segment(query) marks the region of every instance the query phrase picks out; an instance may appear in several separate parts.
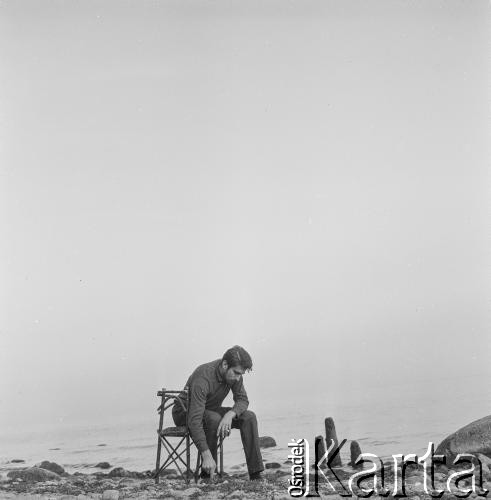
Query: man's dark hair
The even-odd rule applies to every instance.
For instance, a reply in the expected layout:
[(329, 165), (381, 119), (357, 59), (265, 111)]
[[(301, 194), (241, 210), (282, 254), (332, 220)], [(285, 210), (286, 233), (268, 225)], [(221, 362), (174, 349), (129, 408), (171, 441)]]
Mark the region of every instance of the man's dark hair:
[(222, 361), (226, 361), (229, 367), (232, 368), (239, 365), (243, 367), (247, 371), (252, 370), (252, 361), (251, 357), (247, 351), (240, 346), (236, 345), (226, 351), (222, 357)]

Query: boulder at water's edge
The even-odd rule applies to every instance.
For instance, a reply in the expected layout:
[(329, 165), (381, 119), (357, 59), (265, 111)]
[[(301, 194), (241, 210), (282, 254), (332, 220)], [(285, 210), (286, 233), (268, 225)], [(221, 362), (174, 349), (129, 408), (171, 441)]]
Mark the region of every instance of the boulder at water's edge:
[(261, 436), (263, 437), (259, 437), (259, 442), (260, 448), (276, 447), (276, 443), (275, 441), (272, 437), (268, 436)]
[(103, 469), (107, 469), (111, 468), (111, 465), (107, 462), (99, 462), (99, 463), (94, 466), (94, 467)]
[(44, 461), (37, 467), (56, 473), (56, 474), (61, 475), (65, 473), (65, 471), (63, 467), (56, 463), (48, 461)]
[(480, 453), (491, 458), (491, 414), (471, 423), (445, 438), (438, 446), (435, 454), (446, 455), (447, 461), (453, 461), (458, 454), (463, 453), (475, 454)]
[(21, 470), (17, 470), (8, 472), (7, 476), (12, 480), (21, 479), (28, 482), (38, 482), (52, 480), (58, 480), (60, 479), (59, 475), (53, 472), (37, 467), (32, 467), (30, 468)]

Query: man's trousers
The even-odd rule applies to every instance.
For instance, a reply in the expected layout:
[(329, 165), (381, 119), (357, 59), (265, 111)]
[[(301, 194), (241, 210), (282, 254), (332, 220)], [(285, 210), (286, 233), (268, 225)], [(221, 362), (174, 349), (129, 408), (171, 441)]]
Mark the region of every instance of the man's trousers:
[[(246, 459), (249, 475), (263, 471), (264, 469), (261, 452), (260, 453), (257, 419), (254, 412), (246, 410), (238, 417), (232, 419), (232, 428), (239, 429)], [(228, 407), (220, 407), (213, 410), (205, 410), (203, 417), (203, 428), (205, 433), (208, 446), (215, 462), (217, 462), (217, 449), (218, 441), (217, 430), (222, 417), (232, 408)], [(176, 405), (173, 409), (173, 416), (175, 424), (179, 426), (186, 425), (186, 414)]]

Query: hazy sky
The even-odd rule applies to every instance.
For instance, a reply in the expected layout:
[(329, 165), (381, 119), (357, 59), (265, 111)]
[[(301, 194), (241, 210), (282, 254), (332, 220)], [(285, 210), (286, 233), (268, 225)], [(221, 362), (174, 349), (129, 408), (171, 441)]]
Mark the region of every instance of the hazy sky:
[[(195, 365), (218, 358), (226, 348), (239, 342), (251, 352), (256, 367), (245, 383), (256, 408), (293, 401), (294, 394), (341, 402), (367, 385), (395, 387), (402, 382), (427, 391), (433, 404), (451, 392), (453, 380), (467, 374), (481, 374), (484, 394), (489, 390), (491, 340), (490, 329), (489, 92), (489, 3), (485, 1), (167, 1), (3, 1), (0, 5), (0, 164), (1, 214), (0, 423), (15, 426), (29, 420), (32, 407), (43, 422), (155, 411), (155, 392), (160, 386), (181, 387)], [(437, 380), (441, 390), (431, 392), (431, 380)]]

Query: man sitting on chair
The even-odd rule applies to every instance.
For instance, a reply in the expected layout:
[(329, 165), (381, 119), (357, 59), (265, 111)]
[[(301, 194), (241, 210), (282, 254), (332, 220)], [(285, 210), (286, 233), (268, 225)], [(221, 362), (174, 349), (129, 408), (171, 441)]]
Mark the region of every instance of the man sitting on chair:
[[(202, 477), (208, 477), (214, 474), (216, 469), (218, 436), (226, 437), (230, 434), (231, 428), (239, 428), (245, 454), (250, 480), (261, 479), (261, 473), (264, 469), (260, 449), (257, 422), (255, 414), (247, 409), (249, 404), (242, 377), (245, 372), (252, 370), (252, 360), (249, 354), (240, 346), (234, 346), (226, 351), (223, 358), (198, 366), (189, 378), (186, 384), (188, 388), (190, 399), (188, 413), (188, 426), (193, 440), (202, 456)], [(186, 414), (181, 405), (176, 402), (172, 411), (174, 421), (177, 426), (186, 425)], [(234, 407), (222, 407), (223, 401), (228, 394), (232, 389)]]

